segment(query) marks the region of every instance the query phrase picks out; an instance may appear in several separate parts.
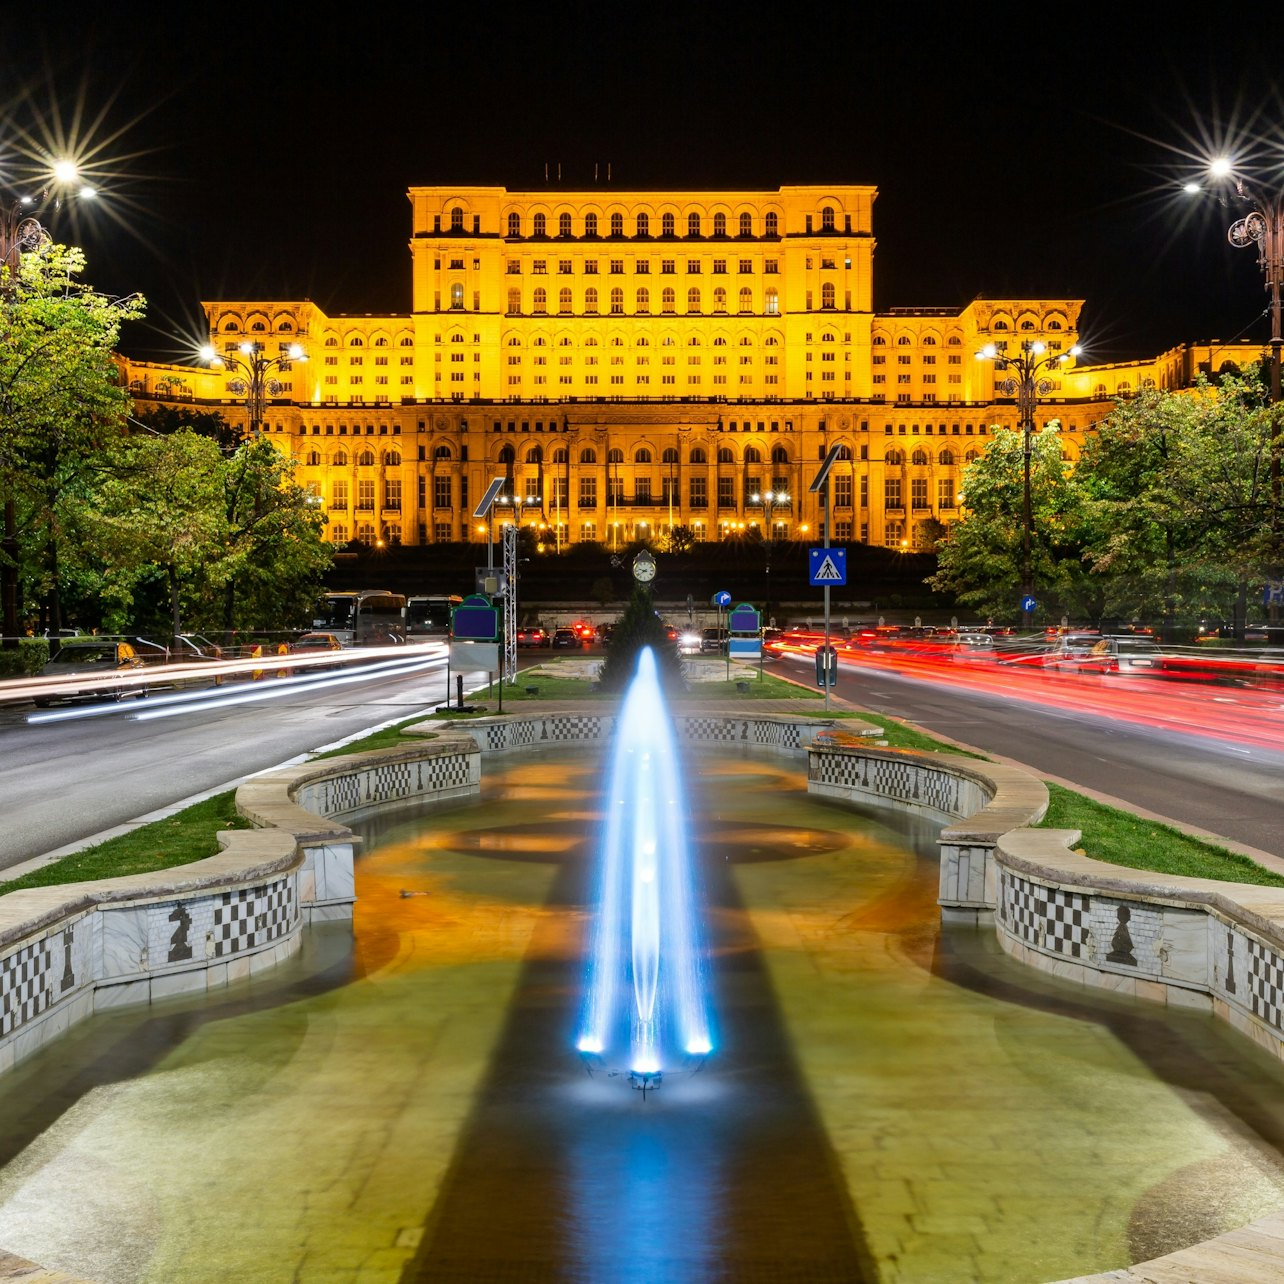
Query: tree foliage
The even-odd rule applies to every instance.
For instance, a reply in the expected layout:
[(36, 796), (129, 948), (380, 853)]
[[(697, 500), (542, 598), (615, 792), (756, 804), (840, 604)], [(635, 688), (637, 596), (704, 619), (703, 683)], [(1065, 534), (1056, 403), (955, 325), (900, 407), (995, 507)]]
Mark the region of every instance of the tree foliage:
[(672, 692), (683, 691), (685, 684), (675, 642), (670, 640), (665, 626), (656, 613), (650, 589), (639, 583), (635, 588), (627, 607), (612, 633), (610, 645), (599, 675), (599, 684), (606, 690), (624, 691), (636, 672), (639, 653), (648, 645), (654, 651), (661, 683)]

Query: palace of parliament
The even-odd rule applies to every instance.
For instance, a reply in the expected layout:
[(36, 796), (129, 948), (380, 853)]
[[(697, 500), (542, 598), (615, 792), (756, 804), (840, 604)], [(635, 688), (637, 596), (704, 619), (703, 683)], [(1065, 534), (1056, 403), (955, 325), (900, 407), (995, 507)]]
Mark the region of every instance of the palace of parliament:
[[(832, 539), (917, 549), (960, 515), (963, 469), (985, 449), (994, 427), (1020, 427), (1009, 376), (975, 354), (992, 343), (1001, 355), (1035, 342), (1068, 360), (1048, 369), (1035, 426), (1058, 420), (1070, 459), (1118, 398), (1147, 387), (1186, 388), (1200, 373), (1255, 362), (1261, 350), (1246, 344), (1184, 345), (1150, 360), (1088, 367), (1073, 359), (1082, 299), (977, 299), (964, 307), (873, 307), (873, 186), (797, 186), (742, 192), (509, 191), (501, 187), (411, 187), (412, 307), (408, 314), (329, 316), (310, 301), (223, 301), (203, 303), (217, 360), (209, 368), (122, 361), (136, 400), (219, 410), (230, 424), (263, 433), (297, 464), (296, 478), (319, 499), (330, 540), (420, 544), (487, 539), (500, 522), (518, 520), (547, 545), (649, 541), (662, 548), (670, 527), (687, 527), (697, 541), (758, 535), (818, 541), (822, 536), (820, 502), (807, 488), (833, 445), (845, 447), (831, 475)], [(491, 523), (472, 517), (482, 496), (497, 477), (506, 481)], [(264, 387), (262, 417), (251, 413), (246, 375)], [(287, 359), (296, 344), (307, 360)]]

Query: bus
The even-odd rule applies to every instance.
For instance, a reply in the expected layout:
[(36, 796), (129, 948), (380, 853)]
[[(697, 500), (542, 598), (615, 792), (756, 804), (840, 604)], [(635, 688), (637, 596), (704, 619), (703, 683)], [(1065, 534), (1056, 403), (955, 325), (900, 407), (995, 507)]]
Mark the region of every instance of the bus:
[(315, 609), (312, 625), (313, 630), (333, 633), (344, 646), (377, 646), (403, 644), (406, 639), (406, 597), (386, 590), (358, 590), (353, 591), (326, 593)]
[(463, 603), (460, 595), (431, 595), (427, 596), (411, 596), (407, 598), (406, 629), (407, 639), (420, 640), (426, 638), (447, 638), (450, 634), (452, 611)]

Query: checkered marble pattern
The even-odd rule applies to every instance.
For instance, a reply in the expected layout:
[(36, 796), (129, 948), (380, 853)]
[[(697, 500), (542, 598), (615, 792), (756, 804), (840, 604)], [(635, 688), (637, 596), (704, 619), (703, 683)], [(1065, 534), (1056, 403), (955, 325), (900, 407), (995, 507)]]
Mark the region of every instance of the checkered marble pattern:
[(742, 719), (692, 715), (677, 718), (675, 728), (679, 739), (701, 742), (726, 743), (740, 743), (745, 737), (745, 725)]
[(324, 782), (323, 795), (322, 814), (328, 815), (355, 810), (361, 806), (361, 786), (359, 776), (353, 775), (335, 777)]
[(1127, 909), (1126, 933), (1131, 945), (1131, 953), (1136, 962), (1134, 966), (1141, 972), (1162, 975), (1163, 969), (1158, 950), (1163, 939), (1163, 916), (1161, 911), (1139, 902), (1100, 897), (1092, 897), (1089, 916), (1089, 926), (1095, 945), (1095, 959), (1098, 965), (1113, 965), (1107, 956), (1114, 951), (1114, 944), (1121, 927), (1119, 912), (1121, 908)]
[(1090, 903), (1090, 897), (1060, 889), (1048, 889), (1045, 910), (1044, 946), (1052, 951), (1076, 958), (1087, 957), (1089, 944), (1088, 910)]
[(284, 935), (297, 920), (298, 913), (292, 878), (285, 878), (260, 887), (239, 889), (224, 893), (215, 899), (213, 921), (214, 958), (222, 958), (262, 946)]
[(1250, 1012), (1276, 1029), (1284, 1029), (1284, 962), (1274, 948), (1247, 937), (1249, 970), (1248, 983)]
[(6, 1036), (46, 1010), (52, 1002), (50, 973), (52, 962), (48, 938), (23, 946), (0, 960), (0, 1037)]
[(798, 749), (801, 745), (800, 725), (791, 723), (760, 720), (754, 720), (748, 723), (749, 738), (753, 744), (789, 749)]
[(1044, 927), (1047, 920), (1047, 889), (1004, 870), (1000, 870), (999, 917), (1010, 933), (1031, 944), (1042, 946)]
[(609, 737), (614, 725), (614, 717), (576, 714), (551, 715), (542, 719), (543, 729), (542, 738), (551, 741), (599, 741)]

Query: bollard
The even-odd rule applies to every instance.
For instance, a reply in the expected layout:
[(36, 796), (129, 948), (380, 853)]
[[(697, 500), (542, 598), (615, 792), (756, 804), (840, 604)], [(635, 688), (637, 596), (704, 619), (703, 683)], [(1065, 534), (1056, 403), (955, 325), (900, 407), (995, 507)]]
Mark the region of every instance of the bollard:
[(463, 674), (456, 675), (457, 693), (457, 706), (459, 710), (463, 710)]

